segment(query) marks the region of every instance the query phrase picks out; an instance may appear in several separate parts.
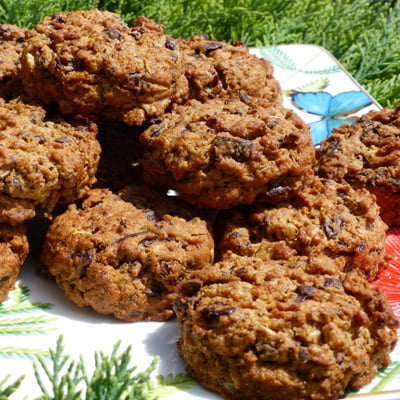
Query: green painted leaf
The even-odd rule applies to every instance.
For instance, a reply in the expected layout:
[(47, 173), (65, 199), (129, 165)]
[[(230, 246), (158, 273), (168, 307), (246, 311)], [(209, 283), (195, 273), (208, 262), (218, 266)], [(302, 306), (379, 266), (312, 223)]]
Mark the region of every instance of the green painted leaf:
[(307, 83), (296, 88), (296, 91), (303, 92), (312, 92), (314, 93), (322, 91), (326, 89), (329, 85), (329, 79), (325, 77), (322, 77)]
[(378, 373), (378, 377), (381, 378), (380, 382), (374, 386), (371, 390), (371, 392), (378, 392), (383, 390), (389, 383), (400, 375), (400, 361), (393, 361), (387, 368), (383, 370)]
[(277, 47), (271, 48), (260, 48), (260, 54), (266, 59), (276, 66), (280, 68), (293, 71), (297, 69), (296, 63), (294, 61), (288, 54), (281, 49)]
[(338, 65), (334, 64), (333, 66), (327, 67), (323, 69), (315, 70), (308, 70), (306, 69), (300, 71), (306, 74), (321, 75), (325, 75), (337, 73), (342, 71)]
[(165, 376), (161, 375), (157, 377), (157, 382), (158, 384), (155, 389), (156, 394), (160, 396), (164, 396), (173, 393), (173, 392), (186, 390), (198, 384), (189, 374), (180, 373), (175, 375), (169, 374)]

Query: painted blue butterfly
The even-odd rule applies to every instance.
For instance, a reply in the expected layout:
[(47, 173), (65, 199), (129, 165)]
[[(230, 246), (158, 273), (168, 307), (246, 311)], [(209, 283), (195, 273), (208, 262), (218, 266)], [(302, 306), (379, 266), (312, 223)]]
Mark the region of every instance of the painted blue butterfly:
[(292, 101), (299, 109), (315, 115), (322, 116), (321, 120), (310, 123), (311, 133), (314, 145), (318, 144), (332, 133), (332, 129), (336, 128), (347, 122), (355, 122), (348, 115), (357, 111), (371, 104), (372, 100), (367, 94), (362, 91), (349, 91), (340, 93), (334, 96), (327, 92), (297, 92), (295, 91), (290, 94)]

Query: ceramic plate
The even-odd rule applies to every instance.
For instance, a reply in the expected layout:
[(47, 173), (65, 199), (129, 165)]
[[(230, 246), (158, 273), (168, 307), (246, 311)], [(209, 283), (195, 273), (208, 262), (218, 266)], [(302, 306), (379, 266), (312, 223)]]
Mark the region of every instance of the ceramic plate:
[[(146, 369), (157, 356), (159, 364), (153, 373), (155, 384), (154, 394), (161, 399), (187, 400), (222, 399), (218, 395), (203, 389), (186, 374), (184, 365), (177, 352), (176, 343), (179, 336), (178, 324), (174, 321), (163, 323), (148, 322), (126, 323), (110, 317), (99, 315), (88, 309), (80, 309), (66, 299), (53, 280), (35, 273), (38, 245), (43, 234), (43, 228), (36, 222), (30, 225), (33, 242), (30, 257), (22, 269), (17, 287), (0, 306), (0, 379), (10, 373), (10, 381), (25, 374), (22, 386), (10, 399), (32, 399), (42, 394), (34, 376), (33, 362), (38, 355), (47, 355), (49, 348), (55, 348), (57, 340), (62, 334), (66, 354), (76, 361), (81, 354), (88, 365), (93, 365), (94, 353), (99, 350), (108, 355), (116, 342), (120, 339), (122, 350), (131, 345), (132, 359), (138, 371)], [(319, 47), (306, 45), (285, 45), (287, 46), (251, 48), (252, 53), (271, 61), (275, 68), (275, 75), (280, 82), (284, 93), (284, 105), (295, 110), (310, 126), (315, 146), (329, 134), (331, 129), (373, 109), (380, 109), (379, 105), (344, 69), (327, 51)], [(376, 283), (385, 291), (396, 313), (400, 317), (400, 228), (390, 230), (387, 239), (387, 250), (393, 257), (388, 269), (381, 273)], [(373, 382), (354, 395), (359, 396), (363, 393), (394, 390), (400, 388), (400, 348), (398, 345), (392, 354), (392, 364), (378, 375)], [(389, 392), (384, 396), (376, 397), (382, 400), (399, 398)]]

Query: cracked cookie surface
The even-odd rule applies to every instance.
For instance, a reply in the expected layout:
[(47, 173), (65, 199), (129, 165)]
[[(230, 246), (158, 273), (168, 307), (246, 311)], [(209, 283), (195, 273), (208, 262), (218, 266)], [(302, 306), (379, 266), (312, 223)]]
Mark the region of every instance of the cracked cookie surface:
[(344, 180), (358, 188), (365, 188), (375, 195), (378, 203), (381, 208), (381, 216), (388, 225), (400, 225), (400, 106), (395, 109), (385, 109), (378, 111), (372, 111), (362, 116), (352, 124), (346, 124), (334, 130), (332, 135), (322, 142), (318, 154), (317, 170), (319, 175), (340, 181)]
[(56, 121), (46, 120), (46, 114), (43, 108), (39, 106), (29, 105), (16, 99), (9, 102), (0, 99), (0, 135), (1, 139), (0, 148), (0, 221), (12, 224), (18, 224), (37, 215), (50, 216), (57, 202), (68, 203), (84, 195), (95, 181), (95, 174), (101, 150), (96, 138), (97, 132), (97, 127), (94, 123), (83, 120), (77, 120), (71, 124), (64, 121)]
[(118, 318), (129, 321), (150, 320), (166, 320), (173, 317), (172, 303), (177, 287), (186, 274), (193, 269), (200, 269), (213, 261), (213, 239), (208, 223), (175, 199), (171, 200), (162, 193), (145, 186), (132, 185), (123, 189), (120, 197), (105, 189), (94, 189), (80, 207), (73, 205), (63, 214), (55, 218), (48, 231), (41, 254), (41, 263), (53, 276), (68, 298), (80, 306), (89, 306), (98, 312), (104, 314), (112, 314)]
[(178, 43), (173, 39), (163, 33), (163, 27), (144, 17), (139, 17), (132, 28), (128, 27), (118, 15), (107, 11), (93, 10), (64, 12), (45, 17), (33, 30), (22, 58), (22, 66), (23, 80), (26, 90), (33, 98), (37, 98), (45, 104), (56, 102), (61, 112), (67, 114), (95, 115), (106, 120), (118, 120), (130, 125), (140, 125), (149, 119), (161, 116), (172, 101), (178, 101), (188, 90)]
[(2, 302), (10, 290), (14, 289), (14, 285), (18, 277), (20, 269), (27, 257), (29, 250), (29, 246), (25, 224), (21, 224), (16, 226), (12, 226), (5, 224), (0, 224), (0, 303)]
[(383, 292), (370, 284), (354, 271), (347, 274), (341, 273), (335, 265), (331, 266), (331, 274), (327, 274), (327, 266), (335, 261), (331, 259), (314, 260), (304, 257), (284, 261), (264, 260), (254, 257), (236, 257), (224, 260), (201, 272), (196, 279), (187, 282), (190, 294), (177, 300), (174, 305), (181, 328), (181, 336), (178, 346), (189, 373), (206, 388), (219, 392), (225, 399), (273, 400), (282, 399), (319, 400), (338, 399), (348, 389), (357, 389), (370, 382), (380, 368), (387, 366), (390, 362), (389, 354), (395, 346), (398, 323)]
[(297, 190), (293, 190), (291, 200), (274, 204), (261, 203), (226, 211), (219, 216), (219, 232), (217, 242), (217, 252), (222, 259), (229, 252), (245, 256), (255, 256), (267, 259), (287, 259), (298, 256), (317, 256), (321, 254), (336, 259), (341, 269), (346, 271), (357, 270), (370, 280), (374, 279), (380, 270), (387, 265), (384, 248), (387, 226), (379, 216), (379, 208), (373, 196), (365, 189), (356, 190), (346, 183), (338, 183), (332, 180), (311, 176)]
[(152, 184), (177, 190), (184, 200), (202, 207), (220, 209), (229, 208), (239, 204), (250, 204), (260, 195), (264, 195), (276, 186), (287, 186), (289, 182), (298, 181), (305, 175), (309, 173), (315, 161), (315, 150), (312, 144), (308, 126), (293, 112), (276, 103), (270, 103), (263, 99), (243, 96), (239, 98), (216, 98), (205, 103), (193, 100), (184, 105), (175, 107), (171, 113), (166, 114), (160, 123), (152, 125), (141, 134), (140, 140), (143, 145), (143, 157), (142, 164), (145, 180)]

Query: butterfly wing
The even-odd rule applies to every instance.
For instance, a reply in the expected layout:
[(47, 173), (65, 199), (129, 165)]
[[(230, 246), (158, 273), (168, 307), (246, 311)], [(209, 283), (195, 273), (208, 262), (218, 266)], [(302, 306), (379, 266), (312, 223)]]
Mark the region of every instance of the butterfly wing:
[(325, 116), (330, 116), (329, 113), (330, 104), (332, 97), (329, 93), (325, 92), (316, 92), (318, 93), (310, 92), (296, 92), (291, 95), (292, 101), (298, 108), (305, 111), (316, 115)]
[(371, 98), (367, 94), (362, 91), (346, 91), (333, 96), (330, 102), (328, 111), (328, 115), (331, 116), (345, 115), (356, 111), (372, 103)]
[(314, 145), (318, 145), (325, 139), (332, 134), (332, 130), (346, 123), (352, 123), (355, 121), (351, 119), (337, 119), (333, 118), (331, 119), (323, 119), (309, 124), (311, 133), (312, 140)]

